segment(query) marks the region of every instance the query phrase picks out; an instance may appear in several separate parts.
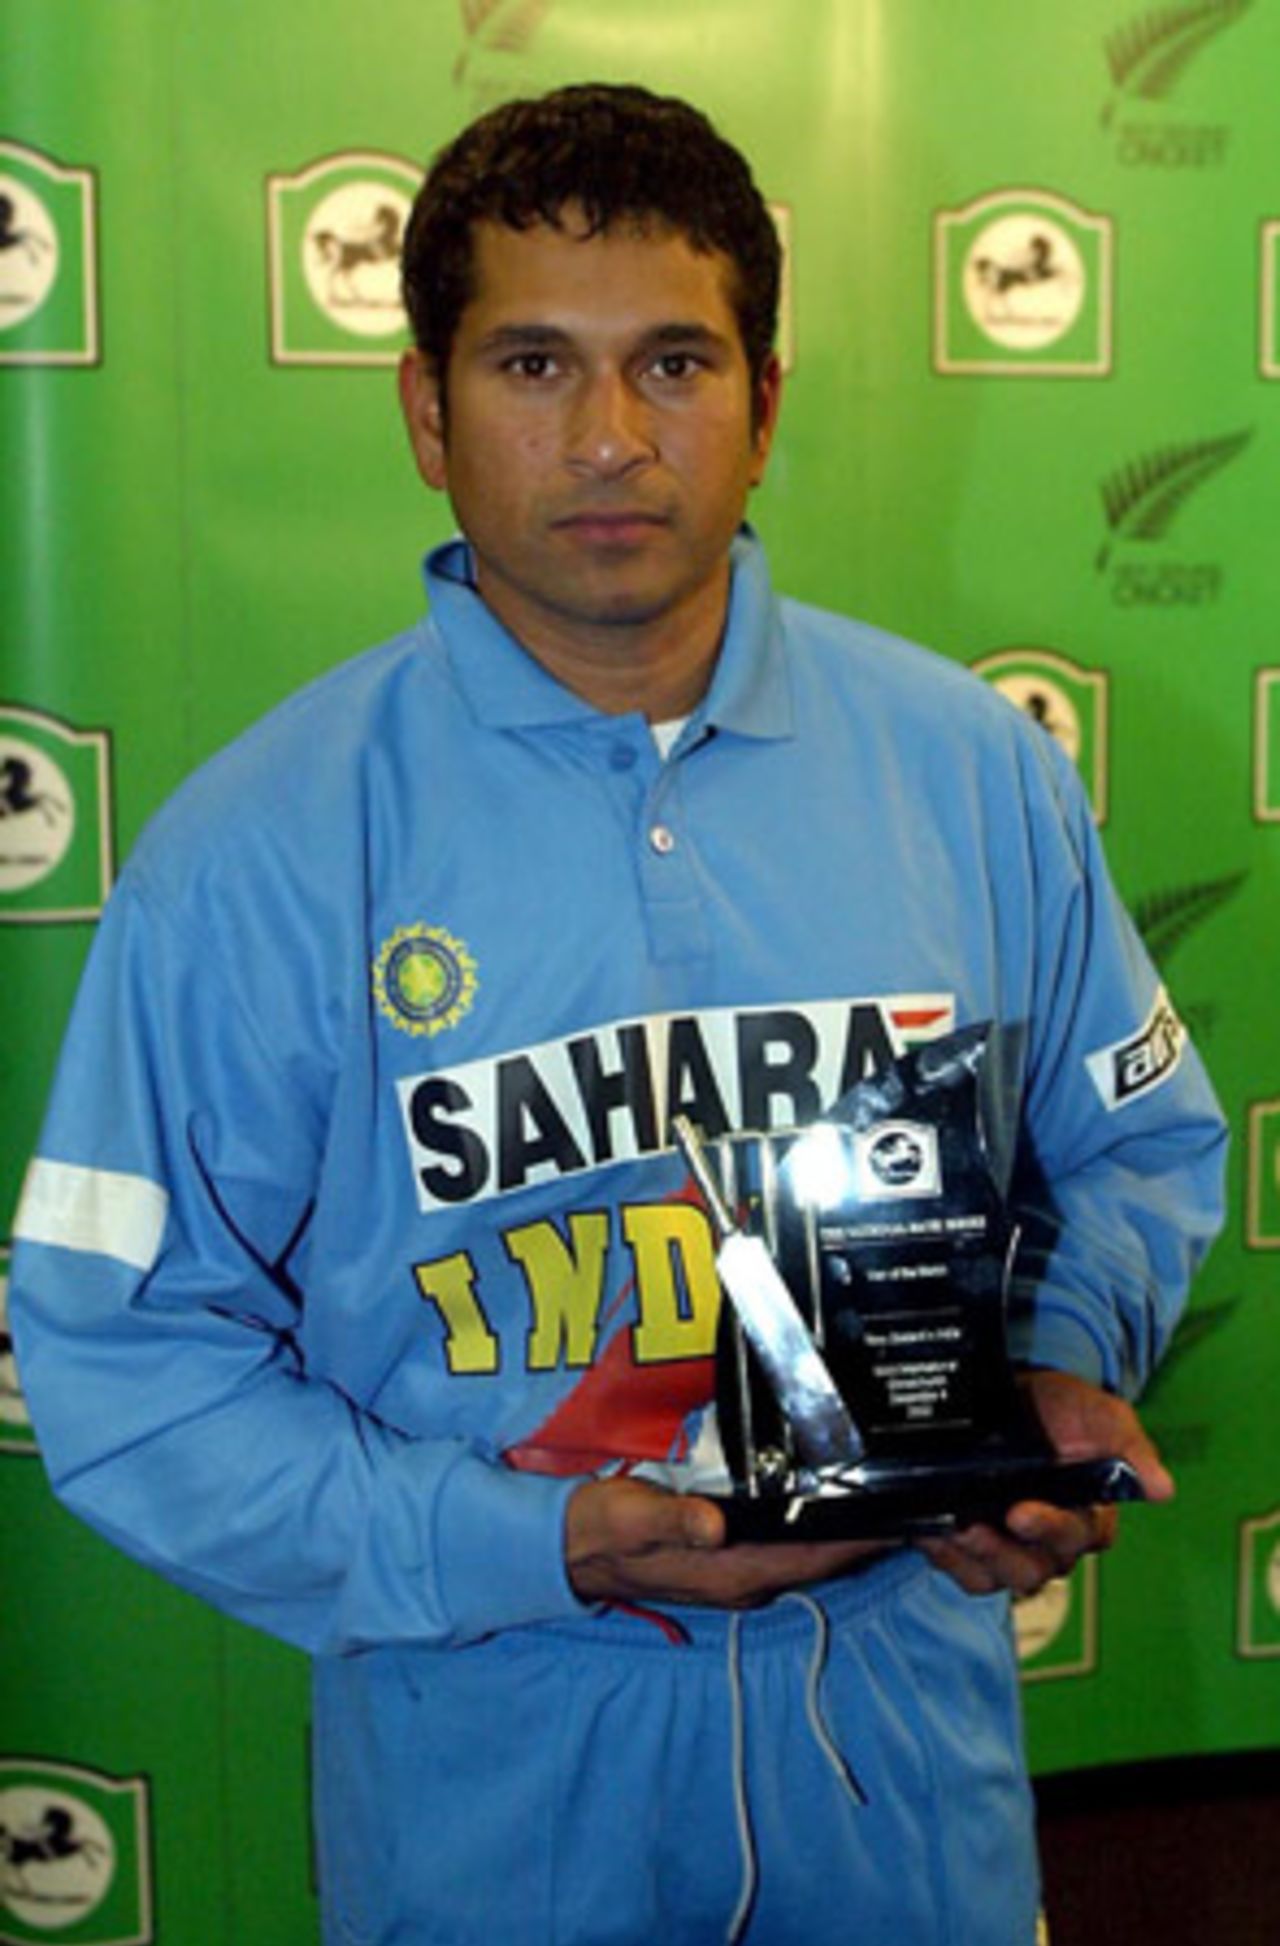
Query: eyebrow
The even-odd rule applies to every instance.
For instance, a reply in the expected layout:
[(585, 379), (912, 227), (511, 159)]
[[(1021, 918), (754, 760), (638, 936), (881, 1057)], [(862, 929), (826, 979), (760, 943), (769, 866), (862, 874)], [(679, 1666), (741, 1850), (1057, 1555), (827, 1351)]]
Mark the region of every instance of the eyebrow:
[[(529, 322), (495, 326), (480, 339), (477, 349), (483, 353), (513, 350), (543, 350), (563, 347), (574, 342), (573, 333), (559, 326)], [(725, 347), (729, 341), (725, 334), (697, 321), (671, 320), (655, 326), (641, 334), (638, 342), (641, 348), (669, 346), (701, 346), (709, 350)]]
[(529, 323), (498, 326), (488, 332), (479, 340), (478, 349), (482, 351), (494, 350), (544, 348), (563, 345), (570, 342), (570, 334), (559, 327)]

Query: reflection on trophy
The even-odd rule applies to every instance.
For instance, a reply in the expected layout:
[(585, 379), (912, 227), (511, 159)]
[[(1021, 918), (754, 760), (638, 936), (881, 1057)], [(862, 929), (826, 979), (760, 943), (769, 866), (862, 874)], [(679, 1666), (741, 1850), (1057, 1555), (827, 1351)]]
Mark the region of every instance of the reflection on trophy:
[(1017, 1383), (1007, 1350), (1005, 1314), (1018, 1234), (989, 1166), (982, 1125), (980, 1078), (990, 1030), (981, 1025), (919, 1047), (849, 1090), (829, 1114), (803, 1130), (725, 1136), (708, 1144), (683, 1117), (672, 1123), (719, 1240), (717, 1264), (726, 1297), (717, 1350), (717, 1408), (733, 1488), (725, 1503), (732, 1538), (799, 1538), (907, 1535), (1000, 1519), (1013, 1503), (1032, 1498), (1070, 1506), (1141, 1496), (1134, 1471), (1117, 1458), (1066, 1463), (1056, 1458)]

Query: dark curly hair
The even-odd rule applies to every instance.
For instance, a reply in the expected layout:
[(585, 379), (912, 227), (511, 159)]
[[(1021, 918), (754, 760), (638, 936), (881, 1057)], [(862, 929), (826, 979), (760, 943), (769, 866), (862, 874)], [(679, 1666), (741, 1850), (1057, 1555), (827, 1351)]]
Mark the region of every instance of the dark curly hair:
[(415, 202), (404, 236), (402, 266), (404, 300), (417, 344), (444, 381), (459, 320), (473, 293), (473, 225), (488, 219), (522, 231), (542, 221), (558, 227), (568, 204), (580, 209), (592, 236), (620, 222), (657, 222), (681, 233), (697, 251), (722, 251), (734, 267), (731, 295), (755, 394), (775, 339), (780, 278), (778, 233), (742, 155), (718, 134), (704, 115), (684, 102), (631, 85), (590, 84), (565, 87), (539, 98), (509, 102), (481, 116), (436, 156)]

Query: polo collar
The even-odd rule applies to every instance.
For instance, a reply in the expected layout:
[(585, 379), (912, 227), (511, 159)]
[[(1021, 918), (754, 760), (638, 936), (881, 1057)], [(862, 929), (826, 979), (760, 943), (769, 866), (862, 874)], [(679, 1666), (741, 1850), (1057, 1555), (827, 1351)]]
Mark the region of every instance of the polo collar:
[[(599, 722), (602, 714), (551, 676), (499, 621), (476, 590), (471, 549), (464, 540), (453, 539), (426, 556), (424, 573), (432, 620), (443, 640), (457, 685), (477, 721), (496, 729), (532, 728), (554, 724)], [(708, 693), (693, 714), (692, 723), (758, 738), (785, 737), (792, 731), (792, 704), (783, 649), (783, 629), (762, 546), (751, 528), (744, 524), (732, 543), (730, 595), (724, 639)]]

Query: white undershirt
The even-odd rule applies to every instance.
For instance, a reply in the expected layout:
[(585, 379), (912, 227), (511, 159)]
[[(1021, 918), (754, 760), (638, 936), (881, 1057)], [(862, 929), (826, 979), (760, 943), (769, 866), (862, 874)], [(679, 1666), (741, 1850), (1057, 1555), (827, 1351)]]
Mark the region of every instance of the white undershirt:
[(665, 761), (688, 720), (687, 715), (679, 718), (650, 724), (650, 729), (661, 756)]

